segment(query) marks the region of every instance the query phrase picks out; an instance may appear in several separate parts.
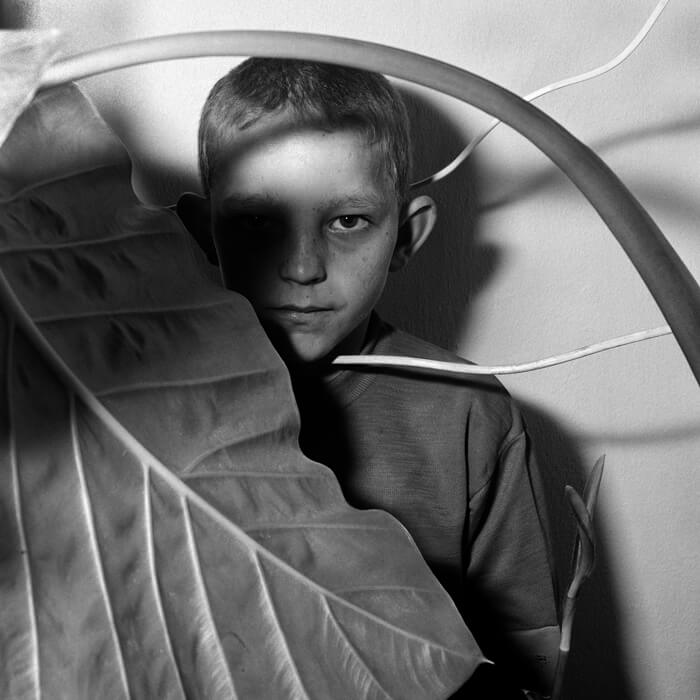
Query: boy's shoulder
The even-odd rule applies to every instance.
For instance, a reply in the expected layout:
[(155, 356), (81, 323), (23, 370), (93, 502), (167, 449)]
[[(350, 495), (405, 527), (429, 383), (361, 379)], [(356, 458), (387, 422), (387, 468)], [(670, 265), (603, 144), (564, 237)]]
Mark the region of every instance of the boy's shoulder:
[[(408, 370), (393, 376), (394, 382), (418, 385), (417, 395), (436, 405), (436, 396), (444, 402), (444, 410), (449, 411), (457, 409), (480, 415), (497, 430), (507, 432), (522, 430), (520, 413), (513, 399), (499, 380), (495, 376), (473, 374), (457, 375), (453, 373)], [(374, 320), (374, 342), (369, 352), (376, 355), (407, 356), (468, 365), (473, 363), (444, 348), (395, 327), (376, 316)]]
[(474, 364), (468, 360), (446, 349), (396, 327), (375, 315), (372, 322), (376, 323), (374, 334), (376, 340), (371, 354), (383, 354), (383, 348), (389, 346), (401, 350), (403, 354), (413, 357), (424, 357), (428, 359), (466, 364)]

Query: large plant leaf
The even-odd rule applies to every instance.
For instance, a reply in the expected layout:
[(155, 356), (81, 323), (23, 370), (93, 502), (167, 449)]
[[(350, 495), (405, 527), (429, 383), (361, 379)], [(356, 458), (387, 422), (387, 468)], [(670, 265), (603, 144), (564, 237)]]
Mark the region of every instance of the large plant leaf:
[(5, 370), (0, 409), (0, 697), (5, 698), (402, 698), (445, 697), (468, 678), (482, 657), (453, 604), (428, 569), (405, 530), (386, 513), (351, 509), (344, 501), (332, 471), (305, 458), (297, 448), (298, 418), (286, 370), (263, 334), (247, 302), (208, 278), (204, 263), (173, 213), (141, 205), (129, 187), (130, 163), (124, 150), (76, 87), (42, 92), (20, 119), (0, 153), (0, 283), (3, 304), (0, 345)]

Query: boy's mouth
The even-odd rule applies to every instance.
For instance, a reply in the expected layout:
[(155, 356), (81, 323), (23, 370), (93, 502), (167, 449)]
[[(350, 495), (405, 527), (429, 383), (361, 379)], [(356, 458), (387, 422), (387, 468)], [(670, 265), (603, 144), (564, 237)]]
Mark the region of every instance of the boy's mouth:
[(316, 321), (325, 313), (331, 311), (330, 307), (325, 307), (313, 305), (306, 305), (286, 304), (284, 305), (265, 307), (262, 315), (269, 319), (296, 324), (304, 324)]
[(312, 305), (300, 305), (289, 304), (273, 307), (267, 307), (274, 311), (284, 311), (304, 313), (312, 313), (329, 310), (329, 307), (324, 307)]

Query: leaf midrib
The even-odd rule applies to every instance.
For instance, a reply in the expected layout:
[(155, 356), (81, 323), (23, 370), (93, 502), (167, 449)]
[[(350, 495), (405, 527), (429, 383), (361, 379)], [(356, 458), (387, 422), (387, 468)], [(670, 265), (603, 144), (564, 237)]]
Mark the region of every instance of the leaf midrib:
[(33, 342), (35, 346), (62, 379), (69, 390), (76, 394), (89, 410), (102, 421), (115, 437), (134, 453), (144, 466), (148, 466), (179, 494), (198, 507), (218, 524), (247, 545), (252, 551), (261, 555), (285, 571), (293, 578), (301, 581), (320, 596), (334, 600), (342, 607), (346, 607), (357, 614), (389, 629), (401, 636), (435, 648), (449, 655), (468, 660), (468, 655), (460, 653), (439, 643), (403, 629), (356, 605), (336, 595), (318, 584), (263, 547), (259, 543), (207, 501), (185, 484), (133, 436), (93, 395), (54, 349), (33, 322), (22, 306), (9, 284), (5, 273), (0, 268), (0, 295), (9, 311), (13, 312), (18, 324)]

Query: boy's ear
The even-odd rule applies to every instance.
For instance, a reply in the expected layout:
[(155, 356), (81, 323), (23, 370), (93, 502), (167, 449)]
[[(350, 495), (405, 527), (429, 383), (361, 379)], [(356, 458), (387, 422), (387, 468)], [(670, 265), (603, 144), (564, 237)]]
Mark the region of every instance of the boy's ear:
[(218, 259), (211, 231), (210, 200), (195, 193), (188, 192), (181, 195), (176, 206), (176, 212), (190, 234), (191, 234), (212, 264), (218, 265)]
[(389, 269), (393, 271), (402, 268), (419, 249), (427, 239), (432, 231), (437, 217), (437, 208), (433, 199), (425, 194), (415, 198), (402, 208), (397, 243)]

